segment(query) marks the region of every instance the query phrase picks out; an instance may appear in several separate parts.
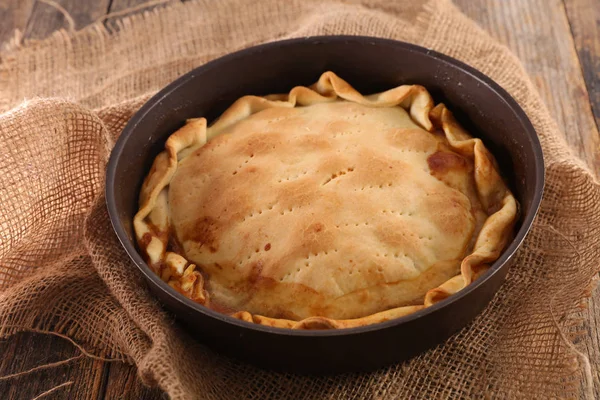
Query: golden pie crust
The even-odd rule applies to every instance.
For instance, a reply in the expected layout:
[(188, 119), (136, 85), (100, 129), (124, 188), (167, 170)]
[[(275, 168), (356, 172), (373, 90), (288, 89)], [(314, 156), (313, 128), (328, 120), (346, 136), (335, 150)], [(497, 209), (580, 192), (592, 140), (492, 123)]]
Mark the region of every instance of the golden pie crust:
[(497, 163), (479, 139), (471, 137), (455, 120), (444, 104), (435, 105), (426, 89), (417, 85), (406, 85), (365, 97), (332, 72), (325, 72), (312, 87), (296, 87), (284, 95), (241, 97), (209, 128), (204, 118), (192, 119), (168, 138), (164, 151), (157, 156), (140, 192), (140, 208), (133, 221), (138, 242), (149, 265), (163, 280), (184, 295), (208, 307), (243, 320), (271, 326), (298, 329), (346, 328), (376, 323), (406, 315), (433, 304), (465, 288), (497, 258), (511, 237), (519, 206), (498, 173)]

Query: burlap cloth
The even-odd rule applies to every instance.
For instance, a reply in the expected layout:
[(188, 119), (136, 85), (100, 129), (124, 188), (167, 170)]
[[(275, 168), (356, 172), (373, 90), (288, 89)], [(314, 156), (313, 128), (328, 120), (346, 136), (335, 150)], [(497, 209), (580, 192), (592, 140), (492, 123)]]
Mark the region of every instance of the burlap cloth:
[[(516, 58), (458, 11), (448, 0), (434, 0), (423, 6), (397, 1), (262, 1), (227, 0), (223, 1), (193, 1), (122, 20), (114, 33), (97, 24), (71, 35), (61, 30), (43, 42), (17, 45), (0, 56), (0, 251), (0, 338), (28, 328), (63, 333), (85, 346), (92, 353), (134, 362), (145, 384), (157, 384), (175, 399), (294, 398), (524, 398), (571, 398), (591, 393), (598, 367), (574, 346), (586, 326), (580, 312), (598, 269), (600, 233), (600, 187), (590, 171), (572, 155), (561, 138), (556, 125)], [(223, 358), (198, 344), (178, 328), (152, 298), (140, 276), (117, 241), (108, 219), (103, 192), (105, 167), (111, 146), (132, 114), (153, 93), (178, 76), (207, 61), (231, 51), (270, 40), (302, 36), (344, 33), (393, 38), (415, 43), (460, 59), (489, 75), (515, 97), (531, 119), (539, 135), (546, 156), (547, 184), (539, 216), (504, 284), (492, 303), (473, 323), (442, 345), (405, 363), (368, 374), (310, 377), (269, 372)]]

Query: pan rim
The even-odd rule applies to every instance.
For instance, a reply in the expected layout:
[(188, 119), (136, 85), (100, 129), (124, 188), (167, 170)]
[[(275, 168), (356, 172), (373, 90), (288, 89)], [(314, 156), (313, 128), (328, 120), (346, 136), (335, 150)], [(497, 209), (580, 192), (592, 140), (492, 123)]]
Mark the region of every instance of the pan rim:
[[(524, 111), (510, 94), (489, 77), (472, 67), (447, 55), (419, 46), (401, 41), (365, 36), (339, 36), (317, 36), (276, 41), (243, 49), (218, 58), (192, 70), (173, 81), (146, 102), (127, 123), (111, 152), (106, 172), (105, 196), (110, 220), (119, 241), (135, 265), (150, 282), (180, 304), (195, 311), (229, 324), (269, 334), (300, 337), (311, 336), (330, 337), (356, 335), (378, 330), (384, 330), (437, 312), (475, 291), (502, 269), (514, 256), (530, 230), (541, 204), (545, 182), (545, 167), (543, 151), (534, 127)], [(362, 44), (398, 48), (421, 54), (436, 61), (451, 65), (485, 84), (500, 98), (515, 115), (521, 124), (533, 151), (536, 166), (533, 198), (527, 213), (513, 239), (492, 266), (475, 281), (457, 293), (431, 306), (399, 318), (380, 323), (351, 328), (324, 330), (298, 330), (271, 327), (244, 321), (222, 314), (194, 302), (173, 289), (149, 268), (129, 238), (124, 228), (120, 223), (114, 184), (119, 161), (124, 153), (124, 148), (129, 138), (135, 131), (136, 126), (165, 98), (199, 74), (217, 68), (222, 64), (257, 53), (273, 49), (308, 42), (316, 45), (324, 43), (338, 42)]]

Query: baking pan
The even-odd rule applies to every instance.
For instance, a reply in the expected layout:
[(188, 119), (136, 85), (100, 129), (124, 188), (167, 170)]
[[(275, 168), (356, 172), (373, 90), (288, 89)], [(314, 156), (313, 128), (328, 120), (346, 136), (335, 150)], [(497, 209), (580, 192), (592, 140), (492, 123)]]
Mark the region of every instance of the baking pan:
[[(198, 340), (225, 354), (268, 368), (306, 373), (323, 373), (370, 370), (405, 360), (442, 342), (465, 326), (486, 307), (501, 285), (518, 249), (530, 228), (541, 201), (544, 183), (544, 164), (542, 150), (534, 128), (524, 112), (510, 95), (489, 78), (471, 67), (440, 53), (399, 41), (357, 36), (325, 36), (295, 39), (270, 43), (238, 51), (208, 63), (180, 77), (149, 100), (130, 120), (113, 149), (107, 169), (106, 199), (111, 220), (117, 236), (134, 263), (145, 277), (149, 288), (169, 312)], [(205, 116), (210, 123), (238, 98), (248, 94), (260, 95), (288, 92), (293, 86), (314, 84), (322, 73), (331, 70), (364, 94), (381, 91), (404, 84), (420, 84), (427, 88), (436, 102), (444, 102), (467, 129), (482, 140), (499, 161), (501, 171), (520, 204), (520, 217), (515, 229), (514, 238), (490, 269), (464, 290), (430, 307), (404, 317), (379, 324), (340, 330), (288, 330), (244, 322), (206, 308), (177, 293), (152, 272), (138, 252), (132, 225), (140, 187), (156, 155), (161, 151), (168, 136), (183, 125), (187, 118)]]

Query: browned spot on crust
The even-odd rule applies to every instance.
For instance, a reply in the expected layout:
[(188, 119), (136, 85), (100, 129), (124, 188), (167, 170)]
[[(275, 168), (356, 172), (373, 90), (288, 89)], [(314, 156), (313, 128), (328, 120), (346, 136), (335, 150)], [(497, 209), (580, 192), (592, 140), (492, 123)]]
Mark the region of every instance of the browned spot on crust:
[(298, 327), (298, 329), (311, 330), (326, 330), (334, 328), (332, 322), (325, 318), (313, 317), (302, 322)]
[(179, 241), (175, 232), (174, 229), (171, 229), (170, 232), (168, 239), (168, 244), (167, 248), (168, 250), (181, 255), (184, 256), (184, 253), (183, 248)]
[(278, 145), (280, 139), (278, 134), (270, 134), (266, 133), (264, 134), (258, 135), (251, 137), (245, 142), (237, 145), (240, 151), (245, 154), (249, 157), (254, 157), (256, 154), (267, 153), (273, 150), (273, 145)]
[(313, 223), (310, 228), (315, 232), (321, 232), (324, 228), (323, 224), (321, 223)]
[(229, 314), (235, 313), (237, 310), (234, 309), (218, 302), (211, 298), (211, 300), (208, 306), (208, 308), (220, 313)]
[(139, 241), (139, 244), (141, 248), (145, 251), (147, 247), (151, 241), (154, 235), (152, 233), (148, 232), (146, 232)]
[(187, 238), (184, 240), (192, 240), (198, 243), (202, 246), (207, 246), (211, 252), (215, 252), (219, 249), (216, 241), (218, 226), (218, 221), (210, 216), (205, 216), (202, 218), (197, 220), (191, 228), (187, 230)]
[(251, 268), (249, 273), (248, 280), (251, 284), (256, 284), (260, 277), (263, 269), (263, 262), (262, 260), (258, 260), (258, 261), (252, 264)]
[(483, 156), (478, 159), (479, 163), (478, 167), (481, 169), (486, 171), (495, 168), (497, 169), (496, 163), (492, 155), (491, 155), (487, 149), (480, 151), (479, 155)]
[(427, 159), (428, 164), (431, 171), (432, 175), (436, 176), (450, 172), (450, 171), (461, 170), (468, 168), (468, 161), (463, 157), (453, 152), (437, 151), (429, 156)]
[(412, 151), (428, 152), (436, 149), (437, 141), (430, 133), (419, 128), (393, 128), (388, 131), (386, 135), (388, 141), (391, 145), (401, 149), (408, 149)]
[(272, 244), (268, 243), (264, 246), (264, 249), (265, 251), (269, 251), (271, 249), (271, 245)]
[[(159, 262), (153, 265), (150, 265), (150, 267), (154, 270), (155, 274), (156, 272), (159, 276), (162, 275), (162, 272), (167, 266), (163, 261), (159, 261)], [(146, 260), (146, 262), (149, 262), (149, 260)]]
[(361, 304), (366, 304), (369, 302), (370, 298), (370, 297), (367, 291), (362, 291), (358, 292), (358, 302), (363, 303)]
[(503, 205), (501, 202), (494, 202), (488, 207), (487, 212), (488, 215), (491, 215), (495, 213), (501, 209)]
[(445, 132), (440, 128), (434, 128), (433, 132), (432, 130), (431, 133), (431, 134), (438, 138), (443, 139), (445, 140), (446, 138)]

